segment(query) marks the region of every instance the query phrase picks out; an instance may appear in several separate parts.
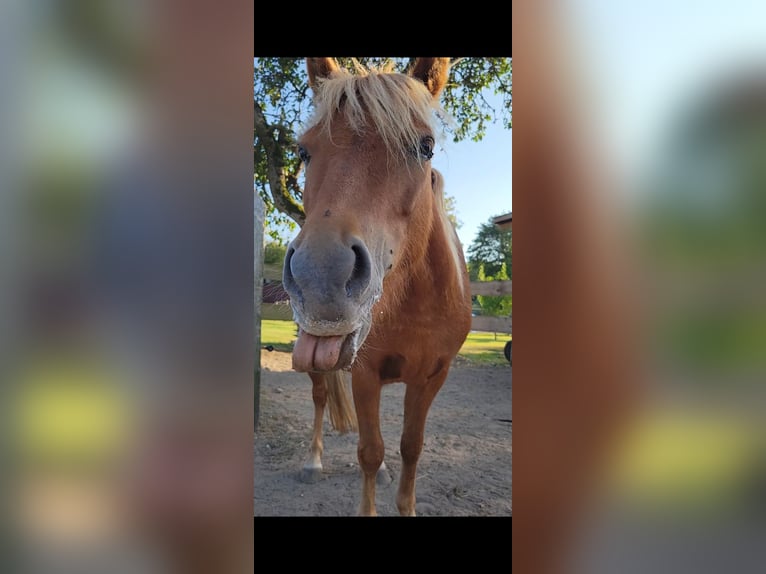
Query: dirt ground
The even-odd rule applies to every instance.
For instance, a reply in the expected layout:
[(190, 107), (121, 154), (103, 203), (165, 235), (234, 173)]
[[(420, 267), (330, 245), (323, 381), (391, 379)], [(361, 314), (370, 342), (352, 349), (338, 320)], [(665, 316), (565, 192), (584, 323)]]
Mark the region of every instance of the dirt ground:
[[(510, 516), (512, 512), (512, 372), (510, 364), (499, 367), (478, 367), (456, 362), (431, 408), (426, 425), (424, 447), (418, 467), (416, 512), (420, 515), (443, 516)], [(352, 516), (356, 514), (361, 492), (361, 478), (356, 452), (357, 434), (338, 435), (325, 419), (323, 478), (314, 484), (305, 484), (298, 479), (310, 445), (313, 410), (310, 380), (307, 375), (292, 371), (290, 354), (263, 350), (262, 354), (260, 423), (255, 435), (254, 516)], [(387, 485), (378, 485), (376, 502), (378, 515), (398, 516), (395, 500), (401, 462), (398, 449), (403, 417), (404, 384), (396, 383), (384, 386), (381, 405), (381, 426), (386, 449), (385, 462), (392, 481)]]

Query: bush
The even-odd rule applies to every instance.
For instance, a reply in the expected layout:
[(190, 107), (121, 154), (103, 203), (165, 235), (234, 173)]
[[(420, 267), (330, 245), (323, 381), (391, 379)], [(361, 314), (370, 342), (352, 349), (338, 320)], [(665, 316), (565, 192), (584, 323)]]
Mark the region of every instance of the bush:
[[(499, 316), (507, 316), (511, 314), (512, 310), (512, 296), (488, 296), (478, 295), (476, 298), (482, 310), (482, 315)], [(485, 275), (483, 265), (478, 268), (478, 281), (490, 281), (495, 280), (500, 281), (509, 280), (505, 263), (503, 263), (499, 272), (493, 276), (489, 276)]]
[(264, 264), (281, 264), (285, 257), (286, 253), (286, 246), (276, 242), (270, 242), (265, 245), (264, 252)]

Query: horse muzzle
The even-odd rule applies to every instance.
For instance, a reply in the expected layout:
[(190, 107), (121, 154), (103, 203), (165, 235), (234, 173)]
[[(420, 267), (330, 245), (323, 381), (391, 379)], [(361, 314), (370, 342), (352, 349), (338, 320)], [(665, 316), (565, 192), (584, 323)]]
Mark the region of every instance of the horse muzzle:
[(350, 368), (370, 328), (372, 307), (380, 296), (382, 281), (374, 277), (372, 260), (364, 242), (352, 236), (347, 241), (333, 240), (299, 242), (300, 236), (289, 247), (286, 256), (283, 275), (283, 284), (290, 298), (295, 320), (301, 329), (293, 351), (293, 368), (297, 371), (330, 371)]

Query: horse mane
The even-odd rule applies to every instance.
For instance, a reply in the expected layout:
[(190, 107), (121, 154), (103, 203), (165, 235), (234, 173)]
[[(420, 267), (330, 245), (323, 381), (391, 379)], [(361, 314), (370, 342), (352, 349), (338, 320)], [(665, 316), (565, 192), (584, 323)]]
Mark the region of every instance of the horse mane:
[(454, 226), (447, 213), (444, 197), (444, 179), (440, 172), (432, 168), (434, 201), (435, 201), (438, 215), (441, 221), (449, 251), (454, 264), (458, 284), (462, 294), (465, 288), (462, 271), (463, 261), (460, 255), (459, 239)]
[[(458, 236), (454, 226), (448, 215), (444, 199), (444, 178), (438, 170), (432, 168), (432, 191), (436, 217), (432, 220), (428, 231), (429, 236), (433, 233), (438, 219), (441, 223), (441, 230), (444, 235), (444, 240), (450, 259), (454, 266), (455, 277), (459, 287), (461, 296), (465, 294), (466, 284), (464, 275), (465, 265)], [(410, 252), (405, 252), (403, 260), (400, 264), (401, 273), (397, 282), (393, 284), (388, 284), (386, 288), (387, 297), (377, 304), (376, 311), (381, 312), (387, 316), (392, 314), (407, 295), (411, 281), (423, 281), (425, 276), (429, 274), (428, 265), (422, 266), (412, 259)], [(366, 357), (368, 346), (364, 345), (358, 352), (358, 358)], [(373, 332), (379, 327), (374, 321), (372, 327)], [(430, 257), (426, 251), (425, 258)]]
[(331, 121), (337, 113), (342, 113), (350, 126), (356, 133), (363, 134), (368, 126), (378, 132), (390, 154), (394, 156), (411, 156), (413, 151), (418, 149), (423, 133), (423, 125), (436, 134), (435, 115), (446, 121), (446, 114), (423, 83), (405, 74), (393, 72), (392, 61), (378, 68), (366, 68), (354, 59), (355, 74), (341, 67), (328, 77), (319, 79), (314, 95), (315, 112), (306, 125), (307, 130), (318, 125), (329, 134)]

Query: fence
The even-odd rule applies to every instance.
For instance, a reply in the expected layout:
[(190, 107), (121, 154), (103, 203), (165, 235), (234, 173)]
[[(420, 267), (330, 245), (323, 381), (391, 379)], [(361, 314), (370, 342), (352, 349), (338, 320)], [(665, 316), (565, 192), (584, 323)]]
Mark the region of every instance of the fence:
[[(254, 281), (255, 291), (255, 360), (254, 383), (255, 388), (254, 423), (257, 428), (259, 418), (260, 378), (260, 339), (261, 311), (262, 257), (255, 257)], [(472, 320), (472, 330), (481, 331), (512, 334), (512, 317), (474, 316)], [(503, 296), (512, 294), (512, 281), (502, 281), (471, 282), (471, 295)], [(256, 221), (256, 229), (254, 245), (254, 252), (262, 255), (263, 245), (263, 229), (264, 207), (256, 193), (256, 205), (255, 209)]]
[[(512, 334), (512, 317), (480, 316), (474, 316), (472, 319), (472, 330), (481, 331)], [(495, 296), (504, 296), (512, 294), (512, 280), (505, 281), (470, 282), (472, 295)]]

